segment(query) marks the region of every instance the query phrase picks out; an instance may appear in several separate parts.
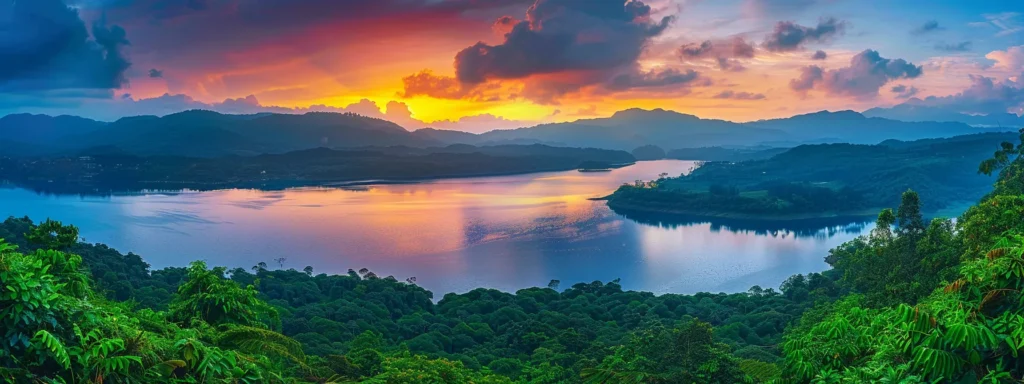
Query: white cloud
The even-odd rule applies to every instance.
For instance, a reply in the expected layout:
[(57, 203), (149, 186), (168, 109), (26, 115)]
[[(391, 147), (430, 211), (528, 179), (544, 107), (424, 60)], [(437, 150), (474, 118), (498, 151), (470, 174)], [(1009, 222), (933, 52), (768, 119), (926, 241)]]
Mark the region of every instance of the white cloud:
[(1008, 71), (1012, 73), (1017, 73), (1024, 72), (1024, 45), (1008, 47), (1005, 51), (994, 51), (989, 53), (985, 57), (996, 62), (994, 67)]

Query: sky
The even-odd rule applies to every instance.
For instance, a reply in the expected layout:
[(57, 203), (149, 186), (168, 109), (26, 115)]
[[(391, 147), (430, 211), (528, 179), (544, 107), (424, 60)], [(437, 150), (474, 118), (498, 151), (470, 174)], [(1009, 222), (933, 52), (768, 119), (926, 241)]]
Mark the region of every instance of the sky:
[(164, 115), (190, 109), (210, 109), (225, 113), (336, 111), (386, 118), (410, 129), (430, 127), (474, 132), (605, 116), (626, 108), (664, 108), (708, 118), (744, 121), (783, 117), (823, 110), (860, 110), (904, 104), (933, 106), (965, 113), (1024, 113), (1024, 0), (144, 0), (0, 0), (0, 115), (15, 113), (71, 114), (107, 121), (131, 115)]

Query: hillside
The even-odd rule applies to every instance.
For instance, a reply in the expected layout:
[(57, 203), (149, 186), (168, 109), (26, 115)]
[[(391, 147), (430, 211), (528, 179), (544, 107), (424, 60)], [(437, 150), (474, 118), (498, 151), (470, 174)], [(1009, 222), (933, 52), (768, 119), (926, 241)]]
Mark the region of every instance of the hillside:
[(369, 147), (345, 150), (318, 148), (285, 153), (210, 158), (166, 156), (140, 156), (114, 151), (94, 151), (88, 156), (54, 157), (0, 158), (0, 178), (19, 186), (51, 193), (103, 193), (149, 189), (189, 189), (204, 190), (228, 188), (263, 188), (276, 189), (299, 186), (314, 186), (351, 181), (382, 180), (396, 181), (569, 170), (588, 164), (598, 164), (609, 167), (632, 163), (635, 159), (626, 151), (550, 147), (541, 145), (476, 147), (465, 145), (453, 145), (446, 147), (421, 148), (401, 147)]
[(69, 116), (11, 115), (0, 119), (0, 143), (11, 143), (0, 148), (0, 155), (50, 154), (71, 155), (90, 147), (101, 146), (118, 147), (133, 154), (208, 157), (286, 152), (321, 147), (340, 148), (404, 146), (427, 147), (452, 144), (487, 145), (519, 145), (542, 144), (553, 146), (602, 148), (628, 151), (646, 145), (657, 145), (667, 150), (712, 147), (790, 147), (801, 144), (839, 142), (873, 144), (889, 139), (907, 140), (944, 137), (988, 131), (961, 123), (909, 122), (867, 117), (852, 111), (821, 112), (781, 119), (742, 123), (708, 119), (660, 109), (650, 110), (630, 109), (617, 112), (610, 117), (540, 125), (508, 130), (496, 130), (481, 134), (425, 128), (412, 132), (388, 121), (351, 114), (328, 113), (229, 115), (208, 111), (194, 110), (163, 116), (137, 116), (106, 123)]
[(945, 108), (919, 105), (909, 102), (887, 108), (872, 108), (862, 112), (866, 116), (913, 122), (937, 121), (950, 122), (958, 122), (971, 125), (993, 127), (1004, 127), (1008, 128), (1024, 126), (1024, 117), (1009, 113), (987, 114), (964, 114)]
[(823, 217), (868, 215), (899, 200), (900, 195), (908, 189), (915, 189), (927, 204), (923, 209), (930, 214), (952, 205), (981, 198), (989, 188), (991, 179), (977, 173), (976, 164), (991, 156), (992, 149), (1015, 138), (1015, 133), (999, 134), (979, 134), (943, 139), (928, 139), (914, 142), (888, 141), (880, 145), (826, 144), (798, 146), (767, 159), (737, 162), (708, 162), (688, 175), (623, 186), (609, 197), (609, 206), (620, 212), (649, 212), (695, 216), (743, 218), (764, 220), (781, 219), (806, 219)]
[(32, 145), (48, 146), (53, 145), (54, 141), (64, 139), (72, 136), (89, 134), (103, 129), (107, 124), (102, 122), (73, 116), (55, 116), (23, 114), (13, 114), (0, 117), (0, 140), (22, 143)]
[(689, 115), (659, 109), (653, 110), (630, 109), (618, 112), (608, 118), (578, 120), (573, 122), (539, 125), (534, 127), (492, 131), (480, 135), (479, 139), (487, 141), (532, 140), (569, 146), (590, 147), (629, 150), (645, 145), (653, 144), (666, 148), (679, 148), (730, 145), (748, 145), (765, 141), (783, 141), (789, 139), (786, 134), (777, 130), (754, 128), (731, 122), (720, 120), (708, 120)]
[(985, 129), (972, 127), (966, 124), (954, 122), (908, 122), (867, 116), (853, 111), (843, 111), (833, 112), (824, 111), (781, 119), (764, 120), (748, 123), (747, 126), (778, 130), (788, 133), (793, 141), (865, 144), (875, 144), (888, 139), (905, 140), (914, 140), (926, 138), (941, 138), (989, 131)]
[(785, 151), (789, 148), (779, 148), (763, 146), (756, 147), (712, 147), (690, 148), (675, 149), (668, 151), (667, 156), (669, 158), (683, 160), (720, 161), (742, 161), (766, 159)]
[[(50, 154), (72, 154), (93, 146), (114, 146), (138, 155), (202, 156), (247, 155), (284, 152), (321, 147), (342, 148), (401, 145), (418, 146), (436, 145), (440, 142), (415, 136), (401, 127), (388, 121), (351, 114), (333, 113), (230, 115), (207, 111), (194, 110), (163, 116), (142, 116), (123, 118), (111, 123), (102, 123), (83, 119), (64, 117), (33, 116), (29, 118), (12, 115), (0, 120), (0, 139), (44, 145), (51, 148)], [(47, 129), (35, 131), (33, 126), (42, 126)], [(30, 135), (23, 132), (35, 132)]]

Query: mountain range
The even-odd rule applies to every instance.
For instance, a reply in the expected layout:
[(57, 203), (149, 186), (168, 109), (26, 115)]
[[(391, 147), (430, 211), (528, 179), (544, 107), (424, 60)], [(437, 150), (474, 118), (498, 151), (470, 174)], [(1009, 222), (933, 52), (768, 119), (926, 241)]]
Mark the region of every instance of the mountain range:
[(1009, 113), (1000, 113), (973, 115), (961, 113), (938, 107), (918, 105), (909, 102), (889, 108), (873, 108), (862, 112), (865, 116), (913, 122), (924, 122), (933, 121), (956, 122), (977, 126), (998, 127), (1004, 127), (1008, 129), (1024, 127), (1024, 117)]
[(873, 144), (889, 139), (906, 140), (943, 137), (1002, 130), (990, 127), (977, 127), (961, 122), (919, 122), (867, 116), (853, 111), (820, 112), (778, 119), (741, 123), (703, 118), (666, 110), (627, 109), (607, 118), (588, 119), (476, 134), (451, 130), (423, 129), (411, 132), (389, 121), (347, 113), (333, 113), (229, 115), (200, 110), (187, 111), (161, 117), (151, 116), (127, 117), (108, 123), (71, 116), (11, 115), (0, 118), (0, 155), (15, 156), (54, 154), (74, 154), (97, 149), (120, 150), (137, 155), (215, 156), (278, 153), (321, 147), (346, 148), (401, 146), (419, 148), (464, 144), (475, 145), (541, 144), (553, 146), (602, 148), (628, 151), (644, 145), (657, 145), (668, 150), (684, 148), (768, 146), (789, 147), (801, 144), (838, 142)]

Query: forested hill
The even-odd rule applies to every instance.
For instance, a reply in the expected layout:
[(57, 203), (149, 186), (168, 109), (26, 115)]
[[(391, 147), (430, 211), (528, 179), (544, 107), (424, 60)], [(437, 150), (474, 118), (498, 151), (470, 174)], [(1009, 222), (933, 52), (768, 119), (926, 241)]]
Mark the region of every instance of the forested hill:
[(908, 140), (1004, 130), (990, 127), (977, 127), (955, 122), (907, 122), (882, 118), (870, 118), (854, 111), (820, 112), (780, 119), (741, 123), (711, 119), (661, 109), (647, 110), (633, 108), (617, 112), (608, 117), (538, 125), (476, 134), (458, 131), (423, 129), (413, 132), (389, 121), (348, 113), (331, 113), (230, 115), (201, 110), (191, 110), (163, 116), (134, 116), (107, 123), (76, 117), (17, 114), (0, 117), (0, 156), (46, 155), (50, 156), (73, 154), (92, 147), (112, 147), (133, 155), (146, 156), (218, 157), (228, 155), (274, 154), (321, 147), (344, 149), (371, 146), (385, 147), (392, 146), (426, 147), (456, 144), (482, 145), (527, 144), (629, 150), (646, 145), (657, 145), (667, 150), (721, 146), (755, 146), (790, 147), (801, 144), (843, 142), (862, 144), (874, 144), (890, 138)]
[(617, 283), (580, 283), (562, 291), (559, 283), (507, 293), (483, 289), (447, 295), (437, 303), (411, 278), (404, 282), (360, 269), (342, 277), (274, 267), (261, 262), (250, 269), (210, 268), (198, 261), (187, 267), (151, 271), (139, 256), (79, 242), (76, 228), (49, 221), (34, 226), (28, 219), (8, 219), (0, 230), (0, 300), (0, 377), (9, 382), (128, 383), (345, 383), (729, 383), (750, 382), (805, 383), (889, 382), (894, 383), (1014, 383), (1024, 379), (1024, 249), (1024, 130), (1019, 145), (1007, 142), (978, 171), (999, 175), (991, 192), (956, 220), (923, 218), (919, 207), (926, 203), (913, 190), (902, 194), (899, 209), (880, 212), (876, 229), (823, 255), (834, 268), (826, 273), (792, 276), (777, 290), (754, 287), (744, 294), (661, 295), (621, 290)]
[(516, 145), (477, 147), (465, 145), (454, 145), (446, 147), (419, 148), (401, 147), (370, 147), (348, 150), (336, 150), (321, 148), (278, 154), (208, 158), (130, 155), (116, 150), (85, 152), (81, 156), (0, 158), (0, 179), (19, 186), (49, 193), (96, 194), (147, 189), (185, 189), (204, 190), (230, 188), (254, 188), (275, 189), (300, 186), (316, 186), (340, 182), (374, 180), (417, 180), (429, 178), (460, 177), (570, 170), (585, 166), (610, 167), (629, 164), (636, 160), (628, 152), (585, 148), (564, 148), (535, 145), (526, 146)]
[(100, 146), (113, 147), (132, 155), (145, 156), (161, 155), (167, 156), (208, 157), (278, 153), (322, 147), (345, 148), (368, 146), (436, 146), (444, 143), (418, 137), (392, 122), (348, 113), (309, 113), (301, 115), (280, 114), (232, 115), (200, 110), (190, 110), (161, 117), (153, 116), (134, 116), (107, 123), (65, 116), (53, 117), (41, 115), (10, 115), (0, 118), (0, 141), (18, 144), (10, 147), (0, 147), (0, 156), (11, 155), (10, 150), (18, 150), (13, 154), (65, 155)]
[(766, 159), (736, 162), (708, 162), (688, 175), (621, 186), (609, 199), (609, 205), (620, 212), (643, 211), (718, 217), (743, 217), (764, 219), (862, 215), (873, 215), (878, 209), (894, 205), (908, 188), (919, 192), (926, 204), (925, 211), (931, 215), (952, 205), (966, 206), (988, 192), (993, 178), (977, 173), (976, 164), (991, 156), (992, 152), (1001, 142), (1015, 140), (1016, 133), (985, 133), (948, 138), (911, 141), (888, 140), (877, 145), (827, 144), (798, 146)]

